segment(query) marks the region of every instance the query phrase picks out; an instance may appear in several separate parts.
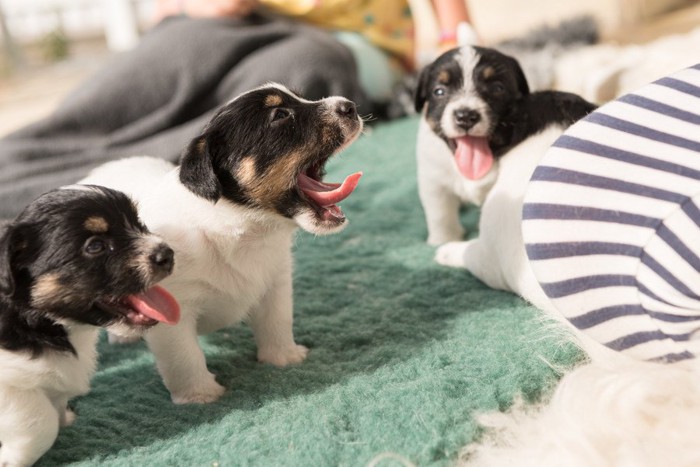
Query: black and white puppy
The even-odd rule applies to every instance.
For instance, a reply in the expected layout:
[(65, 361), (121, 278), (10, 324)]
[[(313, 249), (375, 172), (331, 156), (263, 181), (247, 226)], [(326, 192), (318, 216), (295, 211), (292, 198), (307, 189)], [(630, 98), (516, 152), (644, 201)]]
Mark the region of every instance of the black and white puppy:
[[(440, 57), (424, 71), (416, 103), (424, 108), (418, 140), (419, 187), (428, 225), (430, 243), (441, 244), (436, 253), (436, 260), (443, 265), (465, 268), (489, 286), (517, 293), (540, 308), (548, 309), (548, 302), (529, 267), (521, 233), (522, 203), (532, 173), (546, 151), (567, 127), (594, 110), (595, 106), (574, 94), (552, 91), (529, 93), (527, 84), (517, 61), (494, 50), (468, 46), (450, 51)], [(460, 201), (483, 202), (479, 224), (479, 238), (460, 242), (463, 232), (458, 215)]]
[(500, 158), (528, 138), (539, 133), (553, 123), (569, 125), (591, 110), (592, 105), (571, 94), (548, 92), (530, 93), (527, 81), (517, 61), (493, 49), (471, 46), (467, 46), (447, 51), (421, 72), (415, 96), (416, 111), (422, 112), (417, 141), (418, 185), (428, 229), (428, 243), (435, 245), (462, 239), (464, 232), (459, 220), (459, 208), (464, 203), (481, 204), (497, 179)]
[(155, 284), (171, 273), (173, 266), (173, 251), (158, 237), (150, 233), (140, 221), (133, 203), (122, 193), (100, 187), (75, 185), (47, 193), (33, 201), (14, 221), (4, 224), (0, 229), (0, 467), (32, 465), (54, 443), (60, 426), (71, 424), (76, 415), (66, 405), (70, 398), (87, 393), (96, 363), (96, 343), (100, 326), (127, 335), (140, 334), (160, 321), (174, 324), (179, 318), (179, 306), (168, 292)]
[(174, 272), (164, 283), (182, 305), (183, 316), (178, 326), (156, 328), (145, 337), (155, 356), (158, 369), (175, 403), (209, 403), (220, 397), (225, 390), (209, 371), (197, 336), (246, 320), (252, 328), (258, 349), (258, 360), (282, 367), (305, 360), (308, 349), (295, 343), (292, 330), (293, 313), (292, 290), (292, 242), (297, 226), (317, 235), (341, 231), (348, 221), (337, 205), (355, 189), (361, 173), (348, 176), (343, 183), (323, 182), (325, 164), (331, 156), (348, 146), (361, 132), (363, 125), (352, 102), (340, 97), (331, 97), (316, 101), (305, 100), (280, 85), (271, 84), (244, 93), (222, 107), (205, 128), (185, 149), (179, 168), (155, 158), (137, 157), (106, 164), (89, 175), (85, 182), (109, 186), (125, 191), (138, 201), (140, 214), (150, 229), (164, 237), (175, 251), (178, 259)]

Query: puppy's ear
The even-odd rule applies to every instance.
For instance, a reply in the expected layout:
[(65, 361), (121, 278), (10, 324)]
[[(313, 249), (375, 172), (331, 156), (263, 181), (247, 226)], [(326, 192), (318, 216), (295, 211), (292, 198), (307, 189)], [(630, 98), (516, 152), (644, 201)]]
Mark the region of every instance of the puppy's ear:
[(421, 71), (419, 75), (418, 82), (414, 94), (414, 105), (416, 112), (420, 113), (422, 110), (426, 100), (428, 96), (428, 89), (430, 73), (429, 72), (429, 66), (425, 66)]
[(516, 79), (518, 89), (521, 94), (521, 98), (527, 96), (530, 92), (528, 83), (524, 73), (518, 61), (511, 57), (507, 57), (511, 62), (511, 66), (514, 72)]
[(14, 266), (14, 256), (20, 250), (27, 247), (23, 234), (24, 228), (20, 225), (7, 224), (0, 232), (0, 294), (10, 296), (14, 293), (15, 289)]
[(222, 187), (214, 170), (211, 152), (206, 137), (201, 136), (191, 141), (184, 153), (181, 159), (180, 172), (179, 176), (182, 184), (195, 194), (210, 201), (215, 202), (219, 200), (221, 196)]

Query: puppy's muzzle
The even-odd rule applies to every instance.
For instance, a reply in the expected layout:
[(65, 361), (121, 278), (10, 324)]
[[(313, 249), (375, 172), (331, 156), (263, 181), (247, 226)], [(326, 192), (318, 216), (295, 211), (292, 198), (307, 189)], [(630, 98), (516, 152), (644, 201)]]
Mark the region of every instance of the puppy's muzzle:
[(335, 109), (336, 114), (343, 118), (353, 120), (357, 120), (357, 112), (355, 103), (349, 100), (344, 99), (339, 101), (335, 103)]
[(454, 111), (454, 121), (456, 126), (466, 131), (474, 127), (477, 123), (481, 121), (481, 115), (477, 111), (470, 109), (466, 108), (462, 108)]
[(149, 261), (153, 275), (154, 283), (166, 277), (171, 274), (174, 266), (174, 252), (170, 247), (165, 244), (161, 244), (156, 246), (149, 256)]

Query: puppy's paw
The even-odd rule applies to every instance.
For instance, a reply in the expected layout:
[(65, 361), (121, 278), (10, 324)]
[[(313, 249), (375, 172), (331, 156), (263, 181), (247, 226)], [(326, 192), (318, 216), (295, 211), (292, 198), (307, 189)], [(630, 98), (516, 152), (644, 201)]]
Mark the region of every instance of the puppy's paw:
[(122, 345), (133, 344), (139, 341), (141, 338), (139, 335), (123, 336), (115, 334), (108, 332), (108, 340), (109, 344), (115, 345)]
[(465, 268), (465, 256), (470, 242), (451, 242), (441, 246), (436, 250), (435, 261), (440, 264), (446, 266), (458, 268)]
[(201, 384), (196, 387), (183, 390), (173, 391), (171, 395), (172, 402), (176, 404), (205, 404), (213, 402), (219, 399), (225, 393), (225, 387), (217, 383), (213, 377), (205, 383), (207, 384)]
[(72, 425), (75, 421), (77, 417), (75, 413), (69, 408), (66, 408), (62, 415), (60, 419), (59, 424), (61, 427), (66, 427)]
[(265, 350), (267, 351), (259, 350), (258, 353), (258, 361), (271, 364), (278, 367), (282, 367), (303, 362), (306, 358), (309, 352), (307, 347), (300, 345), (295, 345), (289, 348)]

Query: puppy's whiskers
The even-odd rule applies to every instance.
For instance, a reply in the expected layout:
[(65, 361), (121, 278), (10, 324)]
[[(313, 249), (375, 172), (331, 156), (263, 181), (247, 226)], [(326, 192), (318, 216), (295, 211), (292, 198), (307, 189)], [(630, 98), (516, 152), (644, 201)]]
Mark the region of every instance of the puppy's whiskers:
[(364, 123), (374, 121), (378, 119), (374, 115), (370, 113), (369, 114), (362, 116), (361, 114), (360, 118), (363, 122)]

